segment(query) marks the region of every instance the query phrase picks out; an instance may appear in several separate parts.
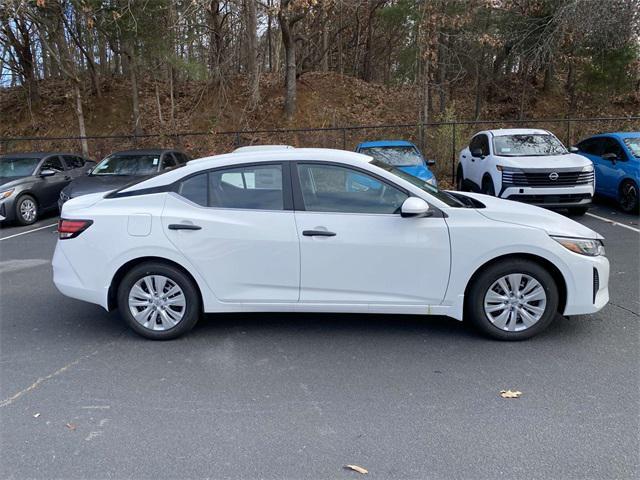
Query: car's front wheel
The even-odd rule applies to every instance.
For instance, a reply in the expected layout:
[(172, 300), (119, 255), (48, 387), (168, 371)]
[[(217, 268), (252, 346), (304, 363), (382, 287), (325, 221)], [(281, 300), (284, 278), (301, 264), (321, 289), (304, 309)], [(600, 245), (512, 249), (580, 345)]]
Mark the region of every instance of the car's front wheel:
[(494, 196), (495, 196), (495, 190), (494, 186), (493, 181), (490, 176), (486, 176), (483, 178), (482, 185), (482, 193), (487, 195)]
[(524, 259), (510, 259), (492, 264), (482, 271), (474, 278), (467, 297), (465, 307), (465, 315), (480, 331), (493, 338), (504, 340), (521, 340), (529, 338), (544, 330), (553, 320), (557, 312), (559, 300), (558, 288), (551, 274), (542, 266), (532, 261)]
[(37, 202), (33, 196), (24, 194), (19, 198), (15, 205), (15, 216), (18, 223), (22, 225), (30, 225), (36, 222), (38, 217), (38, 207)]
[(619, 205), (622, 210), (627, 213), (634, 213), (638, 211), (639, 207), (639, 201), (638, 188), (633, 181), (626, 181), (620, 186), (619, 199)]
[(159, 262), (148, 262), (136, 266), (125, 275), (118, 288), (118, 306), (121, 313), (128, 325), (139, 334), (147, 338), (157, 340), (169, 340), (184, 334), (193, 328), (199, 319), (201, 308), (199, 294), (191, 278), (178, 268), (171, 265)]

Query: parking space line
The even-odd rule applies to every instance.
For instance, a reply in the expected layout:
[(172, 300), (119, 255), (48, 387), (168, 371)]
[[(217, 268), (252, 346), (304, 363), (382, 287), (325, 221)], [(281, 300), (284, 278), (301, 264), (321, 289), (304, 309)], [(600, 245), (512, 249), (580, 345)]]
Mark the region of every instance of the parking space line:
[(635, 228), (625, 224), (620, 223), (611, 219), (593, 214), (587, 211), (586, 215), (604, 221), (613, 225), (623, 227), (638, 233), (640, 233), (640, 229)]
[(52, 224), (41, 227), (23, 232), (22, 232), (12, 235), (6, 237), (0, 238), (0, 241), (6, 240), (17, 237), (23, 235), (41, 230), (52, 227), (58, 225), (58, 223), (53, 223), (55, 224)]

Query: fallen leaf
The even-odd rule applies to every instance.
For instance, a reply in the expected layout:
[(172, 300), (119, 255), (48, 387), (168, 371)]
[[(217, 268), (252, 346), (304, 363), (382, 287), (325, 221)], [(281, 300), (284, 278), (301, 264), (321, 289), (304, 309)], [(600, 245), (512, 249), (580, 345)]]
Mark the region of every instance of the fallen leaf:
[(32, 416), (35, 418), (38, 418), (40, 415), (40, 413), (36, 413)]
[(67, 422), (66, 427), (71, 430), (75, 430), (76, 429), (76, 425), (72, 423), (68, 423)]
[(503, 398), (519, 398), (522, 394), (523, 393), (519, 391), (505, 390), (501, 390), (499, 395)]
[(369, 472), (366, 469), (357, 465), (345, 465), (344, 469), (345, 468), (355, 471), (361, 474), (366, 474)]

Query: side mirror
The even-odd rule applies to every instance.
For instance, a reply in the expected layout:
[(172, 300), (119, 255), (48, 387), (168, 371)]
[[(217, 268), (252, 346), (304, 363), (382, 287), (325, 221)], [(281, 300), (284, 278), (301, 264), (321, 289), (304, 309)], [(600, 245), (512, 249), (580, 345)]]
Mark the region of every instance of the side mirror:
[(471, 151), (471, 155), (474, 157), (484, 158), (484, 156), (482, 150), (483, 149), (477, 148), (472, 150)]
[(42, 171), (41, 169), (39, 176), (44, 178), (45, 177), (49, 177), (54, 176), (57, 172), (51, 169), (43, 169)]
[(603, 159), (608, 160), (614, 162), (618, 159), (618, 156), (614, 153), (605, 153), (607, 154), (603, 154), (602, 157)]
[(426, 160), (426, 165), (429, 166), (434, 166), (436, 164), (435, 160), (429, 159), (430, 160)]
[(404, 202), (401, 207), (401, 216), (406, 218), (411, 217), (426, 217), (430, 216), (432, 212), (430, 210), (428, 203), (422, 199), (417, 197), (408, 197)]
[(89, 168), (88, 168), (85, 173), (86, 175), (90, 175), (93, 170), (93, 167)]
[(569, 148), (569, 152), (574, 153), (580, 152), (579, 151), (579, 150), (576, 146), (572, 146)]

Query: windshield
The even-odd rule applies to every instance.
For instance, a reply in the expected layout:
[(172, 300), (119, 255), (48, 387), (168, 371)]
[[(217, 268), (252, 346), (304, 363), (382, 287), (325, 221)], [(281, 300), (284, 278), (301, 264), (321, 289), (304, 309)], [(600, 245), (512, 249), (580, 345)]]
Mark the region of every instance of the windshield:
[(139, 155), (116, 155), (108, 156), (97, 165), (91, 173), (92, 176), (97, 175), (117, 175), (136, 176), (149, 175), (157, 172), (160, 160), (160, 155), (141, 154)]
[(629, 150), (631, 151), (632, 155), (636, 157), (636, 158), (640, 158), (640, 137), (630, 138), (632, 137), (626, 137), (628, 138), (624, 138), (624, 141)]
[(520, 134), (516, 135), (497, 136), (493, 138), (495, 155), (512, 157), (519, 156), (532, 156), (555, 155), (567, 154), (567, 151), (563, 144), (555, 137), (549, 134)]
[(468, 206), (447, 192), (439, 189), (436, 187), (418, 178), (388, 164), (379, 160), (374, 159), (370, 164), (383, 169), (409, 182), (415, 186), (435, 197), (449, 206), (456, 207), (464, 207)]
[(394, 146), (392, 147), (367, 147), (360, 149), (360, 153), (371, 156), (373, 158), (394, 166), (408, 166), (423, 165), (424, 163), (422, 156), (419, 153), (413, 146)]
[(0, 160), (0, 177), (23, 177), (32, 175), (39, 162), (40, 158), (22, 158), (2, 157)]

